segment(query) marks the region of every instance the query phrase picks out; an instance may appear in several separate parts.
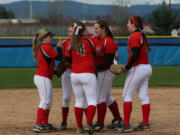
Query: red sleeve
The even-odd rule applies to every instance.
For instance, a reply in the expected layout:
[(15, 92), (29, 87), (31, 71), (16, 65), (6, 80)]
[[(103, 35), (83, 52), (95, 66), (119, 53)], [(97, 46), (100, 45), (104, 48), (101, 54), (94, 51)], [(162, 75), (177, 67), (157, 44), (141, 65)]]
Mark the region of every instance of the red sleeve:
[(62, 39), (63, 45), (63, 50), (65, 51), (66, 46), (67, 46), (69, 41), (71, 40), (68, 39), (64, 39), (63, 41)]
[(71, 57), (69, 47), (70, 49), (70, 44), (67, 44), (65, 48), (64, 49), (65, 53), (65, 57)]
[(42, 52), (43, 50), (45, 54), (53, 59), (55, 59), (55, 58), (58, 54), (51, 45), (43, 45), (42, 47), (41, 45)]
[(140, 47), (141, 43), (141, 35), (139, 34), (135, 34), (131, 35), (129, 42), (129, 48), (131, 49), (135, 47)]
[(115, 53), (117, 49), (118, 45), (114, 40), (110, 38), (106, 38), (105, 41), (106, 39), (105, 44), (105, 53)]

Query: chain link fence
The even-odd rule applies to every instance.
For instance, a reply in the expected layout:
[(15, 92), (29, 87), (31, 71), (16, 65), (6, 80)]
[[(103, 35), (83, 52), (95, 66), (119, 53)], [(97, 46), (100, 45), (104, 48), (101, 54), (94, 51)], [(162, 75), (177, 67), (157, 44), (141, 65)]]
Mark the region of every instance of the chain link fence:
[(37, 31), (42, 28), (45, 28), (53, 32), (56, 36), (60, 36), (65, 37), (63, 36), (68, 36), (67, 33), (67, 27), (65, 26), (60, 26), (54, 25), (56, 26), (50, 25), (43, 25), (45, 26), (41, 25), (1, 25), (0, 28), (0, 36), (3, 37), (30, 37), (34, 36)]

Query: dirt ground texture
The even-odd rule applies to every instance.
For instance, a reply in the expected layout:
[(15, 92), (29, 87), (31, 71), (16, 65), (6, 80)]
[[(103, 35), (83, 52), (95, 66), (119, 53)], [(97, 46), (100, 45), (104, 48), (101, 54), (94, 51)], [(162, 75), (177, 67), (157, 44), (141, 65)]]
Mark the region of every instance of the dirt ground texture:
[[(40, 134), (32, 132), (32, 128), (35, 123), (36, 119), (36, 113), (37, 107), (39, 103), (39, 97), (37, 89), (1, 89), (0, 92), (0, 135), (35, 135)], [(102, 132), (98, 133), (94, 133), (94, 135), (113, 135), (117, 134), (136, 135), (180, 135), (180, 88), (176, 87), (172, 88), (173, 87), (149, 87), (149, 92), (151, 103), (150, 123), (152, 128), (151, 131), (136, 132), (126, 133), (114, 133), (112, 130), (108, 129)], [(59, 127), (61, 122), (61, 111), (62, 95), (62, 91), (59, 87), (59, 89), (53, 89), (54, 95), (54, 100), (52, 108), (50, 113), (49, 122), (53, 124), (54, 126)], [(68, 130), (64, 131), (60, 131), (52, 133), (45, 133), (51, 135), (72, 135), (76, 134), (76, 124), (74, 112), (74, 97), (72, 93), (72, 98), (71, 102), (69, 115), (68, 120)], [(133, 109), (131, 117), (131, 126), (134, 127), (138, 125), (142, 118), (141, 106), (136, 94), (135, 94), (133, 98)], [(123, 88), (113, 88), (112, 93), (113, 97), (117, 100), (120, 111), (122, 117), (123, 115), (122, 90)], [(111, 123), (112, 118), (113, 119), (112, 115), (108, 109), (105, 120), (106, 125)], [(96, 122), (96, 115), (93, 121)], [(85, 115), (83, 122), (85, 125)]]

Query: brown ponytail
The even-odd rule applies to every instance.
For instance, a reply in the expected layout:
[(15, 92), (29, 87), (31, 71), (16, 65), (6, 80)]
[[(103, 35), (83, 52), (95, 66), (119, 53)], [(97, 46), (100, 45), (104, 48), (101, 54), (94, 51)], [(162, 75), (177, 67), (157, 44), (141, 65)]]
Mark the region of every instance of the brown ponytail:
[(151, 51), (151, 47), (150, 49), (149, 44), (146, 36), (143, 30), (144, 30), (143, 22), (140, 16), (132, 16), (130, 19), (131, 24), (133, 24), (134, 23), (136, 27), (142, 34), (142, 36), (144, 40), (147, 47), (147, 50), (148, 52)]
[(106, 34), (108, 36), (111, 38), (113, 38), (113, 35), (110, 29), (109, 30), (109, 26), (107, 22), (103, 20), (97, 20), (96, 23), (99, 24), (100, 28), (105, 28)]

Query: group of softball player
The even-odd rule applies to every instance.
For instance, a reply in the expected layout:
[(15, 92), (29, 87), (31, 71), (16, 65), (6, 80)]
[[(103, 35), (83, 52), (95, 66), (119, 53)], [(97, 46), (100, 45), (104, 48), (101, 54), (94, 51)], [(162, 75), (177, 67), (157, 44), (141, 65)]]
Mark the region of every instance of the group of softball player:
[[(129, 53), (128, 61), (123, 70), (128, 72), (126, 79), (122, 96), (124, 104), (123, 103), (124, 118), (121, 117), (117, 103), (111, 94), (112, 82), (115, 76), (114, 74), (109, 71), (110, 67), (113, 63), (115, 58), (117, 59), (117, 54), (118, 44), (113, 39), (113, 35), (107, 22), (103, 20), (97, 20), (94, 25), (95, 36), (88, 36), (85, 25), (81, 22), (76, 22), (71, 26), (68, 27), (69, 38), (64, 40), (59, 40), (56, 45), (57, 47), (57, 52), (52, 48), (51, 43), (54, 34), (44, 29), (37, 32), (33, 42), (33, 55), (38, 64), (36, 73), (34, 77), (34, 82), (39, 92), (40, 98), (40, 103), (37, 112), (37, 119), (33, 131), (38, 132), (53, 132), (59, 130), (48, 123), (49, 110), (52, 104), (52, 85), (51, 81), (54, 71), (54, 60), (62, 60), (64, 57), (70, 64), (66, 71), (62, 74), (62, 87), (63, 91), (62, 104), (62, 121), (60, 126), (60, 130), (67, 130), (67, 120), (72, 89), (75, 97), (75, 104), (74, 108), (77, 127), (77, 133), (83, 133), (87, 131), (90, 135), (94, 132), (99, 132), (105, 129), (104, 121), (107, 109), (109, 108), (113, 116), (112, 123), (106, 127), (113, 129), (116, 132), (128, 132), (132, 131), (130, 124), (130, 117), (132, 109), (132, 96), (136, 90), (142, 105), (143, 119), (141, 124), (134, 128), (134, 131), (138, 131), (150, 129), (149, 121), (150, 103), (148, 93), (148, 80), (152, 73), (152, 69), (148, 59), (148, 53), (150, 50), (145, 34), (143, 32), (143, 24), (141, 18), (138, 16), (134, 16), (129, 19), (127, 26), (128, 29), (131, 34), (127, 45), (127, 49)], [(84, 112), (86, 115), (86, 125), (83, 126), (82, 121)], [(97, 109), (97, 122), (93, 124), (93, 119)], [(38, 43), (40, 39), (41, 44)]]

